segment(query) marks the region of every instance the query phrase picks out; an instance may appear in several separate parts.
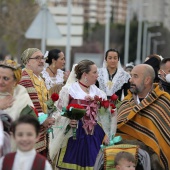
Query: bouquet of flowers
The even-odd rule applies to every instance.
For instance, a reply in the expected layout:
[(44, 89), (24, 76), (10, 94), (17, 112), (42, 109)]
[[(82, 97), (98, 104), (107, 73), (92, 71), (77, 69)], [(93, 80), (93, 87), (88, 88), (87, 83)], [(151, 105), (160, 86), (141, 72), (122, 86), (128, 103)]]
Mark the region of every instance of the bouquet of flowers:
[[(47, 111), (46, 115), (45, 113), (40, 113), (38, 117), (38, 119), (41, 125), (48, 117), (52, 117), (53, 112), (57, 110), (56, 106), (53, 104), (59, 99), (59, 95), (57, 93), (53, 93), (51, 96), (51, 97), (48, 101), (47, 99), (46, 105), (47, 103)], [(51, 126), (50, 128), (48, 128), (47, 132), (50, 133), (51, 131), (52, 135), (52, 138), (54, 138), (53, 129)]]
[(110, 98), (110, 105), (112, 109), (111, 108), (111, 113), (114, 114), (116, 107), (118, 109), (120, 106), (121, 102), (122, 101), (118, 100), (118, 96), (115, 94), (113, 94)]
[[(84, 109), (84, 107), (78, 104), (70, 104), (66, 107), (63, 107), (62, 110), (61, 115), (70, 119), (79, 120), (86, 114), (86, 109)], [(76, 128), (72, 128), (73, 130), (73, 139), (76, 140)], [(70, 124), (69, 126), (68, 124), (66, 130), (65, 135), (71, 128)]]
[(120, 108), (119, 107), (121, 103), (118, 99), (118, 96), (115, 94), (113, 94), (110, 98), (109, 100), (102, 100), (102, 98), (100, 98), (97, 96), (94, 97), (94, 101), (96, 101), (98, 105), (99, 111), (101, 114), (104, 114), (109, 107), (112, 115), (113, 114), (114, 114), (116, 108)]
[[(111, 98), (107, 100), (103, 100), (97, 96), (94, 97), (94, 101), (98, 104), (99, 114), (100, 112), (101, 116), (106, 116), (110, 117), (107, 119), (109, 119), (108, 122), (111, 118), (110, 115), (113, 115), (115, 113), (116, 107), (117, 109), (119, 108), (121, 103), (118, 99), (118, 96), (115, 94), (114, 94), (110, 97)], [(120, 141), (121, 141), (121, 137), (119, 136), (115, 137), (111, 134), (109, 134), (109, 138), (110, 140), (108, 145), (101, 145), (101, 147), (102, 149), (106, 147), (111, 146)], [(105, 115), (109, 112), (111, 114), (107, 115)]]
[[(57, 101), (59, 97), (58, 94), (54, 93), (51, 95), (51, 99), (50, 99), (46, 102), (47, 106), (47, 113), (43, 113), (43, 112), (38, 113), (38, 112), (35, 108), (28, 105), (21, 111), (20, 115), (27, 115), (25, 114), (29, 115), (28, 114), (33, 116), (37, 118), (40, 124), (41, 124), (49, 117), (51, 117), (53, 112), (57, 110), (55, 104), (54, 106), (55, 101)], [(52, 134), (53, 139), (54, 137), (53, 132), (53, 128), (51, 127), (49, 128), (48, 128), (47, 132), (49, 133), (51, 132)]]

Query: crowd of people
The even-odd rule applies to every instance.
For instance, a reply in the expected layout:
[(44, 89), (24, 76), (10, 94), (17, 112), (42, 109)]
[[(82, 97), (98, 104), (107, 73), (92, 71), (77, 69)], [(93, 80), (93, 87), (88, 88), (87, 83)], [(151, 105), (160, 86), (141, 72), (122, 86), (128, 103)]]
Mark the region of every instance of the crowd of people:
[[(100, 155), (105, 153), (104, 150), (115, 145), (123, 144), (134, 145), (140, 148), (138, 152), (138, 156), (134, 157), (131, 153), (123, 150), (114, 157), (113, 162), (113, 167), (117, 170), (135, 169), (140, 170), (170, 170), (170, 152), (169, 154), (170, 143), (170, 58), (163, 58), (156, 54), (151, 55), (146, 58), (145, 62), (137, 65), (130, 63), (123, 68), (120, 62), (120, 53), (115, 49), (110, 49), (106, 51), (102, 68), (98, 68), (94, 62), (86, 59), (74, 64), (71, 71), (64, 71), (65, 61), (64, 53), (58, 49), (53, 49), (49, 51), (45, 57), (39, 48), (28, 48), (22, 53), (21, 58), (23, 69), (16, 61), (10, 60), (5, 60), (0, 62), (0, 155), (0, 170), (10, 169), (15, 170), (21, 169), (24, 170), (37, 169), (52, 170), (93, 170), (96, 163), (101, 165), (98, 170), (104, 169), (104, 158), (98, 159)], [(48, 102), (54, 93), (58, 93), (58, 97), (54, 104), (55, 109), (49, 114), (49, 109)], [(72, 116), (62, 116), (67, 110), (69, 115), (75, 106), (77, 110)], [(110, 104), (114, 94), (117, 96), (116, 101), (115, 105)], [(85, 110), (85, 114), (80, 117), (80, 109)], [(116, 137), (121, 137), (120, 141), (113, 142)], [(42, 119), (43, 115), (47, 118)], [(50, 129), (52, 133), (48, 133)]]

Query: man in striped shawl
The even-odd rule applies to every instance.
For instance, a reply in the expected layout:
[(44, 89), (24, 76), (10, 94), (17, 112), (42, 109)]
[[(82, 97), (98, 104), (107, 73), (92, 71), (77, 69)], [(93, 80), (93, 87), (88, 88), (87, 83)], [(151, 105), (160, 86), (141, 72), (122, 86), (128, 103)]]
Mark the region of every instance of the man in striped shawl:
[(151, 157), (151, 165), (153, 170), (170, 170), (170, 154), (169, 150), (170, 146), (170, 95), (167, 93), (161, 90), (158, 84), (154, 83), (155, 74), (153, 68), (146, 64), (141, 64), (134, 67), (131, 73), (131, 77), (130, 82), (131, 83), (130, 90), (128, 94), (124, 99), (118, 111), (118, 129), (117, 134), (121, 135), (123, 139), (127, 142), (132, 143), (136, 141), (145, 145), (149, 148), (149, 152)]
[[(38, 112), (38, 113), (43, 112), (43, 113), (47, 113), (47, 106), (45, 102), (47, 101), (48, 96), (48, 92), (44, 81), (40, 76), (41, 73), (44, 67), (44, 61), (45, 61), (44, 57), (42, 53), (39, 49), (35, 48), (27, 48), (23, 53), (21, 57), (21, 59), (25, 67), (22, 71), (22, 76), (21, 80), (19, 84), (23, 85), (26, 89), (34, 105), (34, 106)], [(47, 148), (47, 136), (46, 132), (47, 128), (48, 128), (54, 124), (55, 120), (54, 118), (47, 118), (42, 124), (41, 128), (40, 137), (39, 141), (36, 144), (36, 150), (45, 156), (47, 156), (48, 149)]]

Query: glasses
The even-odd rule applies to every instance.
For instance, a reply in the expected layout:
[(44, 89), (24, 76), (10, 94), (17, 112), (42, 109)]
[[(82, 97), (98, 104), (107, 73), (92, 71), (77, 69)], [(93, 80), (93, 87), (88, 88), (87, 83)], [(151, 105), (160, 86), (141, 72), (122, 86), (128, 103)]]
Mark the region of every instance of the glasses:
[(37, 56), (34, 58), (28, 58), (30, 59), (34, 59), (39, 62), (39, 61), (44, 60), (45, 60), (44, 56)]

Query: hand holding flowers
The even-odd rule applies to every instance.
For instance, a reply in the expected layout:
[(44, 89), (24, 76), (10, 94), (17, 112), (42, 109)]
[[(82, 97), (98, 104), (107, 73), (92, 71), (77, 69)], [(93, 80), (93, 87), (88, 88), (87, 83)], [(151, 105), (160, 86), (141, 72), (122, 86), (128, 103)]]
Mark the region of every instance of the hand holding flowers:
[[(118, 96), (115, 94), (114, 94), (110, 97), (111, 98), (107, 100), (103, 100), (97, 96), (95, 96), (94, 100), (97, 101), (99, 109), (99, 111), (102, 116), (107, 116), (105, 117), (109, 116), (109, 120), (107, 122), (109, 123), (110, 120), (110, 124), (112, 118), (115, 119), (115, 114), (114, 114), (116, 109), (118, 109), (121, 103), (118, 99)], [(103, 148), (109, 146), (114, 145), (114, 143), (116, 143), (121, 140), (121, 137), (120, 136), (116, 137), (115, 138), (111, 130), (109, 130), (109, 138), (106, 138), (106, 141), (105, 139), (102, 146), (101, 144), (101, 148)], [(106, 114), (111, 113), (112, 116), (113, 114), (113, 117), (109, 115)]]
[(21, 111), (20, 115), (24, 115), (28, 114), (33, 116), (37, 118), (40, 124), (44, 126), (46, 129), (47, 127), (47, 132), (50, 133), (51, 131), (53, 139), (54, 137), (53, 132), (53, 128), (50, 126), (54, 125), (55, 121), (55, 120), (52, 116), (53, 112), (57, 110), (55, 104), (54, 106), (55, 101), (57, 101), (59, 97), (58, 94), (54, 93), (51, 95), (51, 99), (50, 99), (46, 102), (47, 106), (47, 113), (43, 113), (43, 112), (38, 113), (38, 112), (35, 108), (28, 105)]
[(50, 126), (54, 125), (55, 121), (55, 120), (52, 116), (53, 112), (57, 110), (55, 105), (54, 104), (59, 98), (58, 94), (57, 93), (53, 93), (51, 96), (51, 98), (46, 102), (47, 106), (47, 110), (48, 109), (46, 114), (44, 113), (39, 113), (38, 119), (40, 123), (41, 124), (45, 127), (47, 128), (47, 132), (50, 133), (51, 131), (52, 135), (52, 138), (54, 138), (53, 132), (53, 128)]
[(71, 119), (70, 124), (67, 126), (65, 134), (71, 129), (72, 126), (73, 132), (73, 139), (76, 140), (76, 130), (77, 120), (80, 120), (86, 113), (86, 111), (83, 106), (82, 106), (78, 104), (70, 104), (66, 107), (64, 107), (63, 106), (61, 115), (70, 119)]

